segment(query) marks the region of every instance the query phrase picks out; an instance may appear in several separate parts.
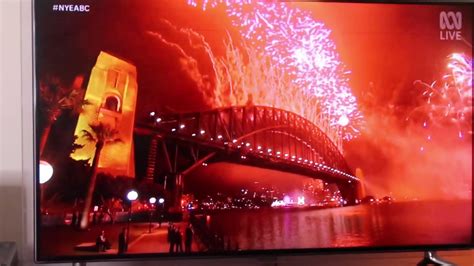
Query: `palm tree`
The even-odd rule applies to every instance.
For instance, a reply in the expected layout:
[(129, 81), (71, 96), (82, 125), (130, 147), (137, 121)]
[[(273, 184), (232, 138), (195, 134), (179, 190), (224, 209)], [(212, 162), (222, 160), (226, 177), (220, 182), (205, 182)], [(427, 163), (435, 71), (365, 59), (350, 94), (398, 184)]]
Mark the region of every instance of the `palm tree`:
[(63, 110), (72, 110), (74, 115), (82, 112), (82, 107), (90, 103), (86, 100), (84, 100), (84, 89), (82, 88), (83, 76), (77, 76), (74, 81), (72, 87), (64, 87), (58, 78), (54, 77), (45, 78), (45, 81), (40, 81), (39, 91), (40, 93), (40, 110), (45, 121), (44, 128), (41, 136), (39, 150), (40, 148), (40, 156), (42, 155), (52, 126), (61, 114)]
[(105, 145), (116, 143), (121, 141), (118, 137), (119, 132), (114, 128), (108, 125), (101, 122), (98, 122), (89, 124), (91, 131), (86, 130), (82, 130), (83, 137), (88, 141), (95, 143), (95, 151), (91, 168), (92, 172), (86, 196), (82, 218), (79, 226), (83, 229), (87, 228), (89, 220), (89, 214), (96, 183), (98, 171), (98, 165), (102, 149), (103, 149)]

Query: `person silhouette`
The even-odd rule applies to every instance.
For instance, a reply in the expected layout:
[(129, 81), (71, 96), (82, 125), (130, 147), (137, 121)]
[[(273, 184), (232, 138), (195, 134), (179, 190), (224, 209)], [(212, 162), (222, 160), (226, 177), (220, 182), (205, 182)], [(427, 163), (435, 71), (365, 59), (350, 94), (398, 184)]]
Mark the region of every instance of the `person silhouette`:
[(176, 252), (183, 252), (183, 244), (182, 246), (183, 239), (182, 234), (179, 228), (175, 228), (175, 234), (176, 248)]
[(173, 253), (174, 252), (175, 242), (175, 232), (174, 225), (171, 223), (169, 223), (168, 232), (168, 241), (170, 246), (169, 249), (169, 253)]
[(193, 237), (194, 233), (191, 222), (190, 224), (189, 222), (188, 226), (185, 231), (185, 251), (186, 253), (190, 253), (192, 250), (191, 251)]
[(111, 246), (109, 242), (105, 236), (105, 232), (103, 229), (100, 234), (97, 238), (96, 241), (96, 245), (99, 252), (104, 252), (108, 250)]
[(126, 229), (125, 226), (119, 234), (118, 241), (118, 254), (123, 254), (127, 252), (128, 246), (128, 241), (126, 233)]

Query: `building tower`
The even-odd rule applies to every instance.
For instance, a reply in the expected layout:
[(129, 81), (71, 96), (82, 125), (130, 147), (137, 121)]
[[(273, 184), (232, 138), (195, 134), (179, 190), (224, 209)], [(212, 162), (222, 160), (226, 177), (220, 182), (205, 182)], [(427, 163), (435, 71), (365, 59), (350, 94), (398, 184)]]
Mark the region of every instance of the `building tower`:
[(120, 175), (134, 177), (135, 173), (133, 135), (137, 93), (137, 75), (135, 66), (125, 61), (105, 52), (100, 52), (95, 65), (92, 70), (84, 99), (90, 104), (85, 105), (83, 111), (79, 116), (74, 135), (78, 137), (75, 142), (85, 147), (76, 150), (71, 154), (71, 158), (78, 160), (88, 160), (91, 165), (95, 152), (95, 143), (88, 142), (83, 136), (83, 130), (91, 131), (89, 124), (96, 122), (107, 124), (118, 131), (118, 137), (121, 141), (105, 145), (101, 153), (98, 165), (99, 171), (116, 176)]

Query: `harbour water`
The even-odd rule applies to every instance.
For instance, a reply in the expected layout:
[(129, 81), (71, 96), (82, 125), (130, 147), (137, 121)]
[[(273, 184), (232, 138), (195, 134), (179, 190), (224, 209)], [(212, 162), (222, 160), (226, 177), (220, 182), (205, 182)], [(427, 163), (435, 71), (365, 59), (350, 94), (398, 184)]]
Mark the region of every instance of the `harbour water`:
[(207, 225), (212, 232), (224, 237), (225, 242), (242, 250), (313, 248), (346, 247), (367, 247), (450, 244), (456, 244), (469, 243), (471, 239), (472, 223), (472, 203), (468, 201), (448, 201), (428, 202), (417, 201), (413, 202), (400, 202), (314, 210), (290, 209), (231, 210), (212, 214), (207, 217)]

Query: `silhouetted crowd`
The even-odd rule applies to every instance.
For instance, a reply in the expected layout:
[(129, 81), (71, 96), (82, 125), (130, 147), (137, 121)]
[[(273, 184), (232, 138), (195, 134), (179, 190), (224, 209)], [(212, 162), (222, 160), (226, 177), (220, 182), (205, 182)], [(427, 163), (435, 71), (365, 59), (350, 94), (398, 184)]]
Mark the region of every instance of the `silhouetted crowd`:
[[(169, 245), (170, 243), (169, 250), (170, 253), (174, 253), (183, 252), (183, 235), (179, 227), (175, 226), (173, 223), (169, 223), (168, 232), (168, 236), (167, 238)], [(194, 232), (191, 224), (188, 224), (188, 225), (185, 230), (184, 237), (184, 245), (185, 247), (184, 252), (189, 253), (192, 251), (191, 246), (192, 248), (192, 243)]]

